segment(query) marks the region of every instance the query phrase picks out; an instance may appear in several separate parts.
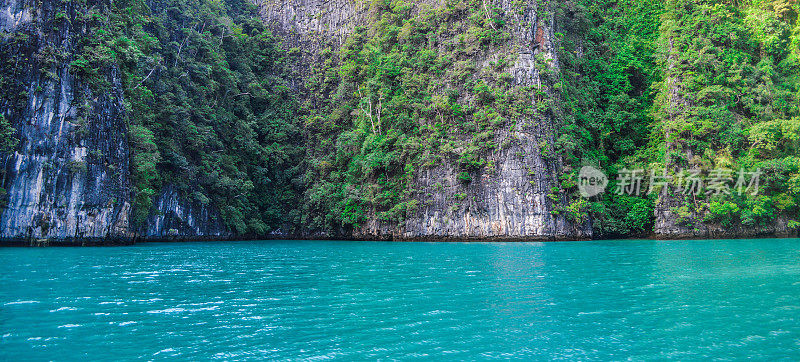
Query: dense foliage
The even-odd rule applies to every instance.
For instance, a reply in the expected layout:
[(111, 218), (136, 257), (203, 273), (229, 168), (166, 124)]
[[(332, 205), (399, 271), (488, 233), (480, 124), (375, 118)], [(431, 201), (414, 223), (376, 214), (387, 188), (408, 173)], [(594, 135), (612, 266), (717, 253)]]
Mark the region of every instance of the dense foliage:
[[(457, 166), (458, 180), (468, 185), (478, 171), (491, 171), (493, 165), (484, 158), (487, 152), (506, 146), (495, 144), (495, 132), (512, 127), (524, 116), (548, 110), (545, 101), (536, 110), (531, 101), (535, 92), (532, 87), (514, 87), (512, 75), (505, 70), (516, 61), (516, 54), (507, 46), (512, 37), (506, 26), (506, 14), (499, 8), (489, 8), (480, 0), (448, 1), (441, 7), (419, 6), (402, 1), (375, 0), (370, 5), (366, 25), (357, 27), (338, 51), (327, 48), (322, 50), (320, 64), (308, 84), (314, 93), (313, 103), (305, 119), (309, 140), (309, 184), (304, 224), (311, 229), (333, 231), (357, 226), (370, 218), (401, 223), (408, 213), (419, 207), (419, 201), (409, 196), (415, 191), (411, 182), (419, 170), (436, 166), (444, 160)], [(478, 63), (488, 59), (489, 67)]]
[[(666, 169), (674, 182), (664, 194), (633, 196), (607, 193), (591, 201), (596, 234), (610, 236), (651, 233), (655, 208), (666, 198), (679, 198), (683, 206), (670, 209), (685, 227), (694, 228), (703, 223), (750, 227), (771, 225), (779, 218), (788, 216), (790, 227), (797, 227), (798, 189), (798, 77), (798, 5), (791, 1), (722, 2), (686, 0), (664, 1), (572, 1), (564, 3), (560, 16), (566, 29), (575, 29), (562, 42), (561, 58), (564, 63), (564, 104), (567, 110), (559, 144), (573, 166), (588, 164), (599, 165), (611, 176), (610, 191), (621, 168)], [(677, 192), (681, 171), (691, 169), (708, 176), (715, 169), (731, 169), (735, 180), (738, 169), (763, 171), (759, 195), (732, 193), (709, 193), (703, 188), (696, 196)]]
[(165, 185), (175, 185), (190, 202), (217, 210), (225, 225), (238, 234), (262, 235), (280, 228), (288, 232), (299, 223), (299, 211), (293, 205), (299, 197), (302, 153), (300, 134), (294, 119), (296, 101), (284, 78), (284, 54), (277, 41), (258, 19), (255, 7), (246, 1), (163, 0), (157, 1), (128, 0), (90, 6), (82, 19), (90, 30), (82, 39), (76, 59), (71, 64), (73, 72), (85, 79), (95, 80), (92, 85), (98, 88), (109, 87), (100, 74), (111, 63), (119, 67), (129, 118), (129, 136), (132, 157), (131, 166), (134, 188), (134, 225), (141, 225), (152, 212), (152, 200)]
[[(596, 235), (604, 237), (652, 233), (655, 211), (668, 200), (678, 200), (680, 205), (669, 210), (689, 229), (704, 223), (724, 226), (764, 227), (782, 219), (791, 229), (800, 227), (800, 28), (797, 22), (800, 8), (795, 0), (708, 1), (704, 0), (574, 0), (537, 2), (538, 17), (554, 16), (558, 68), (539, 56), (534, 65), (547, 86), (518, 85), (509, 70), (518, 61), (521, 43), (514, 36), (516, 14), (530, 10), (530, 3), (514, 2), (513, 15), (485, 0), (448, 0), (435, 5), (397, 0), (376, 0), (364, 4), (365, 20), (338, 44), (337, 39), (320, 40), (316, 51), (284, 46), (264, 26), (248, 0), (60, 0), (72, 13), (56, 13), (47, 24), (68, 21), (84, 30), (72, 54), (50, 54), (47, 48), (32, 56), (45, 74), (51, 63), (70, 59), (70, 71), (98, 93), (111, 88), (109, 73), (118, 70), (128, 116), (135, 226), (144, 224), (153, 211), (153, 200), (164, 187), (173, 184), (188, 201), (216, 210), (227, 227), (239, 234), (263, 235), (275, 230), (340, 232), (360, 226), (371, 219), (400, 224), (421, 205), (413, 180), (423, 171), (442, 164), (453, 165), (462, 189), (452, 197), (457, 208), (474, 178), (494, 171), (490, 154), (506, 149), (514, 137), (496, 137), (528, 122), (550, 122), (558, 126), (555, 144), (540, 144), (542, 156), (565, 164), (561, 185), (552, 189), (553, 200), (567, 200), (563, 211), (574, 221), (592, 220)], [(671, 188), (660, 194), (633, 196), (608, 192), (589, 199), (578, 196), (575, 180), (582, 165), (596, 165), (611, 177), (610, 191), (622, 168), (664, 169), (674, 177), (683, 169), (761, 170), (764, 189), (757, 195), (732, 193), (682, 194)], [(30, 33), (6, 34), (0, 47), (0, 87), (7, 91), (0, 99), (4, 111), (22, 108), (29, 95), (18, 79), (19, 64), (31, 61), (22, 48), (31, 46)], [(15, 149), (17, 140), (8, 120), (0, 113), (0, 153)], [(302, 77), (301, 89), (288, 86), (290, 77)]]
[(759, 0), (743, 3), (681, 0), (668, 3), (659, 41), (660, 66), (665, 70), (664, 81), (657, 85), (658, 95), (655, 106), (657, 140), (658, 160), (674, 165), (705, 170), (718, 169), (760, 169), (764, 174), (761, 181), (765, 189), (756, 195), (732, 193), (686, 199), (685, 205), (676, 210), (682, 217), (682, 222), (689, 226), (706, 221), (749, 227), (769, 225), (781, 216), (789, 216), (791, 225), (796, 225), (800, 204), (800, 159), (798, 155), (800, 105), (800, 28), (797, 24), (798, 7), (795, 2), (786, 0), (763, 1)]
[[(612, 180), (607, 190), (614, 191), (617, 170), (646, 162), (650, 157), (647, 147), (650, 142), (654, 93), (651, 86), (662, 78), (655, 54), (661, 16), (664, 10), (662, 1), (635, 0), (585, 1), (571, 0), (559, 6), (558, 20), (567, 35), (562, 37), (559, 55), (562, 62), (564, 116), (558, 142), (559, 149), (574, 170), (564, 179), (575, 180), (580, 165), (593, 165), (603, 169)], [(588, 204), (594, 223), (595, 233), (605, 236), (632, 235), (651, 232), (653, 223), (654, 198), (618, 195), (613, 192), (605, 192)]]

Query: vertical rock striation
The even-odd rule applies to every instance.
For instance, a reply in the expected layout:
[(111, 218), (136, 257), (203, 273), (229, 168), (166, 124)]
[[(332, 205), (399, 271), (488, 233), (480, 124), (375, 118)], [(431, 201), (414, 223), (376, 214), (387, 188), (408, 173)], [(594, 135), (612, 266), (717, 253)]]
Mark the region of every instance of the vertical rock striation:
[(154, 201), (154, 212), (147, 220), (142, 236), (149, 239), (165, 239), (178, 237), (183, 238), (217, 238), (230, 236), (225, 227), (221, 223), (214, 210), (196, 203), (191, 203), (181, 196), (173, 186), (166, 186)]
[[(558, 176), (564, 166), (558, 156), (548, 155), (541, 145), (554, 145), (558, 121), (553, 118), (538, 119), (535, 115), (516, 120), (517, 128), (495, 132), (495, 144), (511, 144), (506, 148), (493, 151), (483, 157), (496, 165), (493, 172), (482, 170), (464, 190), (457, 176), (459, 172), (455, 164), (447, 163), (420, 172), (415, 180), (416, 198), (422, 206), (416, 216), (399, 226), (372, 220), (362, 232), (364, 236), (388, 234), (401, 238), (444, 238), (543, 239), (563, 239), (586, 238), (591, 236), (591, 225), (570, 223), (563, 215), (553, 212), (568, 201), (562, 197), (554, 201), (548, 195), (553, 187), (559, 188)], [(512, 2), (503, 0), (493, 3), (512, 17), (510, 23), (513, 27), (508, 47), (517, 51), (518, 60), (509, 70), (517, 87), (536, 87), (554, 99), (558, 97), (543, 77), (541, 63), (537, 66), (535, 59), (538, 55), (550, 72), (558, 73), (559, 68), (553, 42), (555, 25), (553, 15), (539, 16), (536, 11), (543, 13), (540, 2), (529, 4), (521, 12), (514, 9)], [(454, 195), (463, 192), (467, 196), (460, 205), (453, 205)], [(482, 66), (487, 66), (489, 59), (482, 59)]]
[(5, 53), (14, 54), (18, 60), (3, 75), (15, 78), (16, 86), (0, 98), (0, 113), (10, 120), (20, 141), (16, 151), (2, 156), (4, 175), (2, 186), (6, 191), (6, 201), (0, 217), (0, 239), (99, 240), (106, 242), (117, 240), (130, 240), (136, 237), (158, 239), (173, 237), (227, 236), (214, 210), (189, 203), (170, 185), (166, 185), (157, 196), (146, 224), (139, 229), (130, 225), (131, 206), (130, 155), (123, 86), (115, 65), (99, 71), (107, 87), (100, 91), (95, 90), (81, 77), (70, 72), (71, 62), (75, 60), (80, 39), (90, 35), (84, 22), (75, 21), (77, 15), (86, 10), (84, 5), (67, 2), (4, 0), (0, 5), (0, 29)]
[[(72, 2), (34, 2), (3, 0), (0, 4), (0, 32), (27, 35), (20, 49), (30, 61), (13, 69), (20, 86), (11, 93), (25, 94), (19, 102), (9, 96), (0, 98), (0, 111), (18, 131), (19, 145), (14, 153), (2, 156), (5, 173), (2, 185), (7, 192), (7, 203), (0, 216), (0, 238), (92, 239), (115, 238), (232, 237), (212, 208), (188, 202), (173, 186), (165, 185), (155, 197), (153, 209), (143, 228), (135, 230), (130, 224), (131, 195), (128, 140), (122, 84), (114, 66), (100, 72), (109, 85), (105, 91), (96, 91), (70, 71), (78, 38), (87, 31), (69, 21), (58, 21), (60, 14), (71, 17), (80, 10)], [(558, 211), (569, 202), (558, 190), (563, 166), (560, 157), (547, 149), (555, 143), (558, 113), (547, 116), (524, 115), (514, 121), (516, 126), (493, 133), (494, 143), (507, 145), (481, 155), (495, 167), (478, 171), (467, 185), (458, 179), (459, 165), (446, 158), (434, 166), (418, 169), (410, 183), (419, 206), (402, 222), (380, 220), (374, 213), (349, 236), (360, 238), (418, 239), (425, 238), (532, 239), (563, 239), (591, 237), (590, 223), (575, 224)], [(254, 0), (261, 8), (263, 17), (284, 40), (287, 47), (299, 47), (308, 53), (295, 81), (296, 89), (303, 89), (303, 76), (312, 71), (317, 51), (325, 44), (341, 45), (359, 22), (367, 18), (368, 4), (341, 0)], [(554, 16), (542, 3), (516, 4), (509, 0), (498, 0), (487, 5), (508, 13), (511, 38), (502, 46), (518, 56), (515, 64), (507, 68), (516, 87), (533, 87), (549, 101), (559, 98), (546, 74), (560, 71), (556, 53)], [(489, 67), (495, 56), (490, 54), (474, 59), (478, 68)], [(418, 1), (415, 6), (442, 6), (438, 1)], [(532, 105), (545, 99), (531, 99)]]
[[(590, 223), (574, 224), (555, 210), (568, 202), (564, 197), (551, 195), (552, 189), (561, 187), (558, 178), (562, 170), (562, 162), (559, 157), (551, 154), (541, 145), (554, 145), (557, 126), (555, 116), (543, 119), (524, 115), (513, 129), (495, 132), (494, 143), (511, 145), (482, 156), (495, 165), (493, 172), (482, 170), (466, 187), (458, 178), (459, 170), (454, 162), (446, 160), (430, 168), (418, 170), (411, 184), (415, 191), (413, 197), (421, 205), (413, 216), (400, 223), (380, 220), (373, 213), (365, 224), (352, 231), (353, 236), (362, 238), (423, 239), (431, 238), (554, 239), (586, 238), (592, 236)], [(323, 44), (342, 44), (350, 31), (366, 17), (369, 5), (344, 1), (293, 0), (256, 0), (265, 21), (273, 26), (276, 32), (287, 37), (289, 46), (299, 46), (310, 54), (303, 59), (312, 63)], [(517, 87), (534, 87), (554, 99), (558, 97), (542, 74), (544, 66), (548, 72), (559, 72), (554, 42), (554, 16), (543, 8), (545, 4), (535, 2), (521, 6), (510, 1), (492, 1), (488, 7), (499, 7), (510, 17), (511, 39), (504, 46), (518, 54), (517, 62), (509, 70)], [(415, 8), (443, 6), (437, 1), (414, 1)], [(488, 67), (493, 55), (475, 60), (479, 67)], [(468, 195), (462, 202), (454, 204), (455, 195)], [(537, 66), (537, 58), (545, 61)], [(303, 68), (301, 75), (309, 71)]]
[(77, 9), (69, 2), (41, 2), (7, 1), (2, 4), (0, 24), (5, 37), (12, 33), (25, 34), (27, 41), (19, 48), (31, 62), (18, 66), (14, 71), (22, 91), (28, 95), (21, 100), (22, 107), (13, 106), (9, 98), (4, 98), (0, 110), (18, 131), (20, 145), (15, 153), (2, 156), (5, 173), (3, 185), (7, 192), (7, 204), (0, 217), (0, 238), (41, 238), (56, 239), (125, 238), (129, 236), (128, 216), (130, 209), (128, 154), (121, 86), (116, 71), (109, 69), (105, 76), (111, 86), (107, 92), (95, 94), (69, 71), (76, 38), (81, 30), (73, 28), (69, 21), (54, 22), (55, 14), (73, 14)]

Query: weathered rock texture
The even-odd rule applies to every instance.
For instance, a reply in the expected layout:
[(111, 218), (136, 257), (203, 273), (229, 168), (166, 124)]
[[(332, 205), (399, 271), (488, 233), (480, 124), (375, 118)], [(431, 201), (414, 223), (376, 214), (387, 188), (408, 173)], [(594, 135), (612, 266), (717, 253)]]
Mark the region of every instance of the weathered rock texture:
[(32, 15), (31, 8), (25, 5), (24, 1), (14, 0), (4, 0), (0, 2), (0, 32), (8, 32), (16, 30), (22, 25), (31, 23), (32, 19)]
[[(54, 22), (55, 13), (73, 15), (81, 10), (71, 2), (3, 0), (0, 4), (0, 36), (27, 35), (27, 40), (16, 45), (23, 54), (21, 62), (13, 70), (19, 83), (17, 89), (6, 89), (6, 97), (0, 98), (0, 111), (17, 130), (20, 143), (16, 152), (1, 157), (6, 174), (1, 184), (7, 193), (7, 204), (0, 217), (0, 238), (7, 240), (20, 239), (81, 240), (130, 240), (136, 237), (161, 239), (179, 236), (225, 236), (225, 230), (211, 210), (185, 202), (172, 187), (166, 186), (156, 197), (155, 208), (143, 231), (134, 230), (129, 222), (131, 210), (131, 194), (127, 129), (121, 84), (116, 69), (112, 67), (103, 71), (111, 89), (95, 94), (86, 83), (69, 72), (70, 62), (74, 60), (76, 41), (87, 30), (73, 26), (71, 21)], [(14, 95), (23, 92), (28, 95), (19, 100)]]
[(230, 236), (219, 220), (215, 211), (205, 206), (194, 203), (187, 202), (185, 198), (180, 195), (174, 187), (166, 186), (154, 201), (154, 207), (157, 211), (148, 218), (143, 236), (147, 238), (160, 239), (166, 239), (175, 237), (188, 238), (225, 237)]
[[(554, 119), (540, 119), (532, 117), (517, 120), (518, 127), (495, 133), (495, 144), (510, 144), (510, 146), (483, 156), (487, 161), (495, 164), (494, 172), (482, 171), (467, 187), (456, 178), (460, 171), (452, 162), (445, 160), (442, 164), (418, 172), (412, 186), (420, 206), (415, 215), (401, 223), (381, 221), (373, 215), (366, 224), (353, 232), (353, 236), (361, 238), (421, 239), (439, 238), (516, 239), (563, 239), (586, 238), (591, 236), (591, 224), (576, 225), (554, 210), (568, 201), (559, 195), (554, 202), (548, 195), (553, 187), (558, 187), (562, 164), (558, 157), (544, 154), (541, 144), (553, 145), (557, 125)], [(280, 34), (285, 34), (289, 46), (300, 46), (311, 54), (306, 60), (315, 58), (313, 53), (321, 49), (323, 42), (333, 39), (334, 44), (341, 44), (355, 24), (364, 18), (369, 4), (349, 1), (293, 0), (257, 0), (264, 19)], [(559, 67), (554, 43), (554, 16), (539, 17), (537, 13), (547, 14), (538, 2), (530, 2), (521, 12), (511, 0), (492, 1), (489, 7), (501, 7), (511, 18), (512, 36), (506, 48), (518, 53), (517, 63), (508, 71), (513, 75), (517, 86), (535, 86), (555, 97), (534, 61), (536, 55), (540, 53), (550, 71), (557, 72)], [(417, 1), (416, 6), (424, 3), (433, 7), (442, 6), (438, 1)], [(486, 59), (478, 59), (479, 66), (487, 66), (490, 56)]]
[[(95, 95), (68, 71), (78, 29), (73, 29), (67, 21), (57, 25), (49, 20), (56, 11), (74, 12), (71, 4), (56, 2), (42, 2), (37, 6), (20, 1), (5, 1), (0, 12), (0, 26), (4, 32), (22, 32), (29, 36), (29, 45), (21, 49), (31, 61), (17, 68), (18, 79), (28, 96), (23, 107), (11, 107), (5, 103), (1, 110), (19, 132), (20, 144), (17, 152), (2, 157), (6, 172), (3, 186), (7, 191), (8, 203), (0, 218), (0, 236), (4, 238), (51, 238), (56, 239), (129, 237), (128, 216), (129, 212), (128, 149), (123, 115), (122, 94), (116, 72), (110, 69), (106, 78), (112, 85), (110, 91)], [(52, 55), (65, 58), (61, 61), (50, 62), (45, 58)]]
[[(18, 152), (4, 157), (6, 176), (3, 185), (8, 193), (8, 203), (0, 219), (0, 238), (45, 238), (49, 239), (215, 237), (231, 236), (219, 221), (214, 210), (188, 202), (171, 186), (164, 187), (154, 199), (154, 209), (142, 230), (134, 230), (129, 224), (131, 196), (129, 161), (123, 94), (118, 76), (113, 68), (105, 71), (111, 90), (97, 95), (68, 71), (73, 56), (76, 37), (85, 29), (73, 29), (69, 21), (54, 25), (51, 20), (56, 11), (70, 14), (76, 11), (71, 3), (45, 2), (39, 5), (22, 1), (4, 0), (0, 14), (0, 29), (8, 33), (22, 31), (31, 35), (30, 47), (26, 49), (32, 59), (44, 49), (56, 49), (64, 58), (47, 66), (37, 60), (25, 66), (19, 77), (29, 95), (24, 107), (17, 109), (6, 104), (0, 109), (19, 131), (20, 145)], [(549, 193), (557, 185), (562, 166), (560, 158), (543, 154), (542, 144), (554, 144), (555, 120), (532, 117), (517, 120), (518, 127), (495, 133), (495, 143), (510, 145), (486, 155), (486, 159), (494, 163), (494, 171), (481, 171), (468, 186), (457, 180), (458, 167), (450, 161), (419, 171), (412, 183), (416, 192), (413, 196), (421, 205), (415, 215), (401, 223), (380, 221), (375, 217), (349, 236), (361, 238), (396, 238), (564, 239), (591, 237), (590, 224), (576, 225), (554, 210), (568, 202), (563, 196), (552, 197)], [(262, 15), (284, 39), (287, 47), (301, 47), (310, 55), (295, 84), (302, 89), (302, 75), (310, 71), (316, 52), (325, 44), (341, 44), (358, 23), (365, 19), (368, 4), (344, 0), (324, 1), (254, 0), (262, 8)], [(533, 60), (538, 53), (542, 55), (551, 71), (558, 71), (552, 14), (543, 18), (537, 17), (538, 3), (530, 3), (521, 13), (507, 0), (492, 3), (512, 16), (512, 40), (505, 46), (518, 54), (517, 63), (509, 70), (518, 86), (535, 86), (555, 97)], [(485, 66), (491, 59), (478, 59), (479, 66)], [(442, 6), (434, 0), (427, 5)]]

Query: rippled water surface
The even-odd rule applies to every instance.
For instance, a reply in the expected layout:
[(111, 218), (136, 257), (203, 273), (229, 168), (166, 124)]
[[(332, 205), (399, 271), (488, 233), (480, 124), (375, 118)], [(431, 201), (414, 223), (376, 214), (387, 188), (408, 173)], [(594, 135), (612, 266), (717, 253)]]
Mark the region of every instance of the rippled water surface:
[(550, 243), (411, 243), (284, 241), (144, 244), (128, 247), (88, 248), (0, 248), (0, 360), (183, 357), (188, 359), (301, 358), (413, 358), (480, 359), (505, 357), (583, 359), (735, 358), (749, 356), (800, 359), (800, 239), (714, 241), (610, 241)]

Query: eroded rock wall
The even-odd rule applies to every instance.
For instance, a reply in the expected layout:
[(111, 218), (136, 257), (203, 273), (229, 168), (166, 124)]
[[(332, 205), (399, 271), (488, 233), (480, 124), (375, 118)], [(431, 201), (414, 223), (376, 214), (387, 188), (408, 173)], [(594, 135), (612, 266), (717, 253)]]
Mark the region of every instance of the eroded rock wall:
[(5, 98), (0, 110), (18, 131), (19, 144), (16, 151), (2, 157), (5, 174), (3, 185), (7, 193), (7, 204), (0, 217), (0, 238), (48, 238), (52, 239), (130, 237), (128, 217), (130, 211), (129, 160), (121, 87), (117, 73), (112, 68), (104, 75), (111, 85), (107, 92), (95, 94), (82, 82), (69, 72), (76, 38), (82, 30), (71, 27), (71, 22), (53, 22), (55, 13), (71, 14), (78, 11), (71, 2), (33, 2), (5, 0), (0, 8), (0, 27), (5, 37), (15, 33), (27, 36), (19, 49), (29, 61), (20, 63), (15, 70), (19, 88), (27, 94), (21, 107), (12, 106), (9, 98)]
[[(411, 183), (420, 206), (413, 216), (402, 222), (381, 221), (373, 214), (364, 225), (352, 231), (353, 236), (360, 238), (416, 239), (446, 238), (507, 239), (570, 239), (591, 237), (590, 223), (575, 224), (554, 210), (568, 202), (563, 196), (551, 197), (552, 188), (559, 188), (558, 176), (563, 168), (561, 159), (548, 153), (541, 145), (554, 144), (557, 121), (552, 117), (544, 119), (534, 116), (516, 120), (517, 127), (494, 133), (494, 143), (511, 145), (481, 156), (495, 168), (482, 171), (467, 186), (458, 180), (459, 169), (453, 162), (446, 160), (430, 168), (419, 170)], [(272, 25), (277, 34), (285, 34), (288, 47), (297, 46), (309, 54), (303, 60), (313, 62), (316, 58), (314, 53), (330, 43), (342, 44), (352, 30), (368, 13), (369, 3), (313, 0), (308, 1), (256, 0), (265, 22)], [(516, 63), (509, 70), (517, 87), (534, 86), (552, 98), (558, 97), (541, 74), (544, 70), (558, 73), (559, 67), (556, 53), (554, 16), (545, 3), (532, 2), (521, 5), (505, 0), (487, 2), (490, 8), (499, 7), (510, 17), (511, 39), (503, 46), (518, 55)], [(437, 1), (413, 1), (414, 6), (433, 8), (443, 5)], [(486, 67), (493, 58), (491, 54), (475, 61), (479, 67)], [(536, 58), (545, 60), (537, 65)]]
[(207, 206), (189, 202), (183, 197), (179, 193), (174, 187), (170, 185), (162, 189), (161, 193), (154, 199), (154, 207), (155, 211), (147, 220), (144, 231), (141, 236), (148, 239), (193, 238), (223, 238), (231, 236), (219, 219), (215, 210)]
[(107, 240), (161, 239), (176, 237), (221, 237), (227, 235), (214, 210), (187, 202), (172, 186), (166, 185), (158, 193), (146, 224), (139, 229), (130, 224), (132, 190), (131, 185), (130, 156), (123, 90), (117, 68), (113, 65), (100, 71), (108, 87), (94, 92), (88, 83), (70, 71), (70, 63), (75, 60), (79, 40), (88, 34), (86, 27), (73, 19), (83, 8), (71, 2), (45, 1), (4, 0), (0, 5), (0, 34), (3, 38), (4, 54), (13, 54), (19, 59), (8, 70), (15, 82), (0, 100), (0, 112), (17, 131), (18, 144), (15, 150), (0, 159), (5, 170), (2, 185), (6, 193), (0, 221), (0, 239)]

